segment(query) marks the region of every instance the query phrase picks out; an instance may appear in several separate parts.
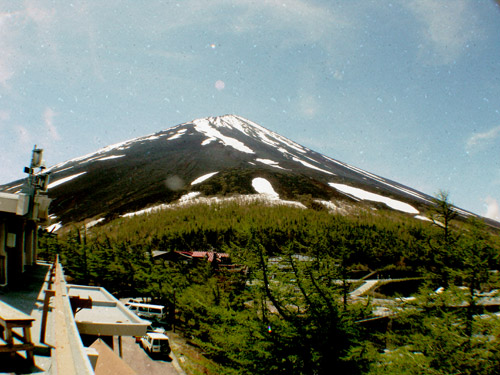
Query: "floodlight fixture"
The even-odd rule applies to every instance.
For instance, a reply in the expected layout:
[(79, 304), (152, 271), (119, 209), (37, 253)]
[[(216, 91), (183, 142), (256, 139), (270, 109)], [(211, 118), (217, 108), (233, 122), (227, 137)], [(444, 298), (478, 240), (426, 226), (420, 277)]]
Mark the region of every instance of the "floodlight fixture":
[(45, 191), (47, 190), (50, 178), (50, 173), (44, 173), (46, 174), (41, 174), (36, 176), (36, 187), (40, 189), (41, 191)]
[(36, 144), (33, 150), (32, 158), (30, 168), (37, 168), (42, 166), (43, 162), (43, 149), (40, 149), (36, 148)]

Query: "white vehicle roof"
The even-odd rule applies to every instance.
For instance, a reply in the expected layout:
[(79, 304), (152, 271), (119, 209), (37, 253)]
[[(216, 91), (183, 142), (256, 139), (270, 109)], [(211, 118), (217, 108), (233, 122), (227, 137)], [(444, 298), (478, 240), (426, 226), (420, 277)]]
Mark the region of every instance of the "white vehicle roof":
[(125, 305), (128, 306), (146, 307), (147, 308), (156, 308), (160, 309), (165, 307), (161, 305), (148, 304), (132, 302), (126, 302)]
[(168, 336), (162, 333), (152, 332), (148, 332), (147, 335), (154, 339), (167, 339), (168, 341)]

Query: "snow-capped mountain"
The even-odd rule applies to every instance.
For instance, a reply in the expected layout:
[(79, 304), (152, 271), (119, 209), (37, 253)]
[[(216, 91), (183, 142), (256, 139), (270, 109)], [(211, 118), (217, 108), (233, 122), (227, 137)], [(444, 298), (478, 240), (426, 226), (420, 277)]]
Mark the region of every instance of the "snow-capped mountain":
[[(189, 202), (227, 198), (263, 199), (277, 203), (304, 206), (318, 205), (334, 211), (362, 203), (369, 206), (397, 210), (419, 218), (431, 202), (431, 197), (408, 187), (320, 154), (298, 144), (249, 120), (233, 115), (226, 116), (205, 118), (178, 125), (157, 133), (106, 147), (96, 152), (55, 165), (45, 170), (51, 173), (48, 195), (53, 199), (50, 210), (56, 222), (62, 225), (85, 220), (101, 220), (119, 215), (129, 215), (148, 208)], [(0, 187), (3, 191), (14, 192), (20, 189), (21, 180)], [(460, 210), (465, 215), (471, 214)]]

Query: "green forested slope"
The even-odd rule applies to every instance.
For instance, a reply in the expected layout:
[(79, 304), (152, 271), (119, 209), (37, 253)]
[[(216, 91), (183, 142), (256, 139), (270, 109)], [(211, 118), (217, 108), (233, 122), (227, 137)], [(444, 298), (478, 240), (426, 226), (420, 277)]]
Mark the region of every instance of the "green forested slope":
[[(58, 239), (41, 236), (44, 257), (60, 253), (66, 271), (76, 282), (101, 285), (119, 296), (150, 296), (176, 308), (177, 321), (185, 335), (193, 340), (213, 362), (213, 373), (256, 374), (266, 373), (311, 374), (331, 373), (333, 367), (340, 374), (421, 374), (425, 373), (496, 374), (500, 364), (498, 339), (500, 332), (498, 319), (491, 315), (479, 319), (487, 311), (476, 303), (479, 291), (490, 291), (499, 287), (497, 274), (489, 271), (499, 269), (499, 233), (490, 232), (478, 222), (460, 223), (442, 218), (449, 206), (440, 209), (441, 226), (382, 211), (346, 217), (318, 211), (286, 207), (268, 207), (256, 204), (194, 205), (126, 219), (117, 219), (105, 225), (87, 230), (77, 229)], [(414, 302), (383, 323), (372, 326), (358, 322), (371, 317), (372, 305), (370, 297), (354, 303), (346, 303), (347, 285), (341, 281), (364, 275), (377, 269), (381, 277), (423, 277)], [(213, 251), (229, 253), (234, 262), (244, 266), (245, 272), (216, 271), (207, 261), (196, 265), (152, 260), (154, 250), (171, 251)], [(465, 308), (451, 308), (453, 298), (468, 302)], [(431, 291), (440, 286), (446, 287), (449, 292), (437, 295)], [(472, 287), (472, 294), (457, 286)]]

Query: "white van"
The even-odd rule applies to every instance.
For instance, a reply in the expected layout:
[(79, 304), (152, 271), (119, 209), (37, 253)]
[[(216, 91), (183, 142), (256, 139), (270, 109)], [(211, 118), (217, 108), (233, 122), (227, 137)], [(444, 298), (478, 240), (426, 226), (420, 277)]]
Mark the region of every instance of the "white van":
[(149, 332), (141, 338), (141, 345), (145, 350), (151, 354), (169, 355), (171, 349), (169, 343), (169, 338), (165, 334), (156, 332)]
[(165, 318), (165, 310), (164, 312), (165, 307), (161, 305), (146, 304), (142, 303), (134, 302), (126, 302), (125, 305), (126, 307), (140, 317), (145, 318), (155, 318), (161, 320)]

